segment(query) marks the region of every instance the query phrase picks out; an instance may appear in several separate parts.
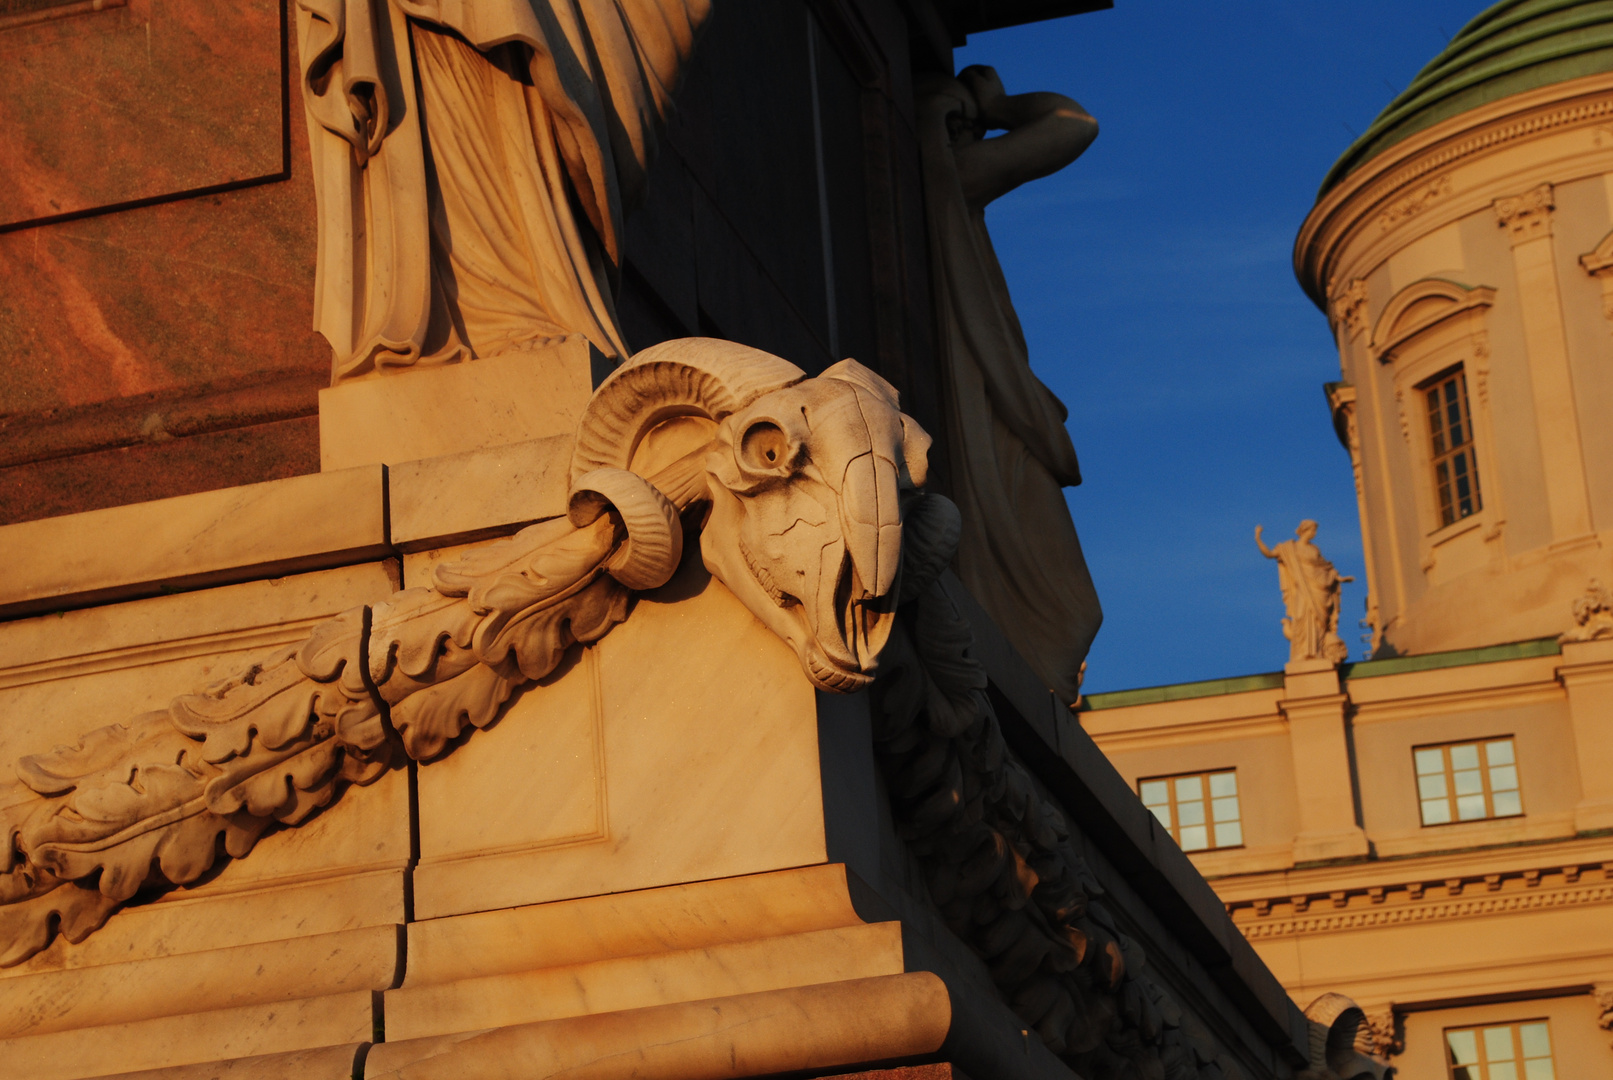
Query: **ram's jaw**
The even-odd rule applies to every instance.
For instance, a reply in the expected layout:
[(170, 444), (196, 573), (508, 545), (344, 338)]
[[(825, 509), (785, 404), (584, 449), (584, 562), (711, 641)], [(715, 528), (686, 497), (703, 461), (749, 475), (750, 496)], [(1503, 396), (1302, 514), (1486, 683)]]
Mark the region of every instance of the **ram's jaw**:
[(873, 596), (865, 589), (839, 532), (838, 513), (830, 507), (821, 525), (795, 519), (784, 533), (772, 531), (762, 522), (777, 517), (778, 502), (786, 496), (782, 488), (744, 498), (714, 484), (712, 515), (701, 541), (704, 563), (760, 621), (794, 649), (806, 674), (818, 688), (847, 694), (867, 686), (894, 624), (894, 598)]

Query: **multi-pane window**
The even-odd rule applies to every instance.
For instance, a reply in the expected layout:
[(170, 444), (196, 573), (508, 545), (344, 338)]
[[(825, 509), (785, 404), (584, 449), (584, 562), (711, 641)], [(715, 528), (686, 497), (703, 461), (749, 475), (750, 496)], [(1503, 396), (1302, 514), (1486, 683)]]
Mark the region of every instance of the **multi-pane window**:
[(1512, 737), (1418, 748), (1413, 751), (1423, 826), (1522, 815), (1518, 775)]
[(1433, 470), (1441, 528), (1476, 513), (1481, 507), (1472, 425), (1464, 372), (1459, 368), (1437, 378), (1423, 388), (1430, 429)]
[(1236, 847), (1243, 845), (1240, 810), (1235, 770), (1224, 770), (1169, 777), (1150, 778), (1139, 781), (1139, 793), (1145, 805), (1170, 832), (1185, 852)]
[(1446, 1030), (1447, 1059), (1451, 1080), (1555, 1080), (1548, 1023), (1544, 1019), (1476, 1027)]

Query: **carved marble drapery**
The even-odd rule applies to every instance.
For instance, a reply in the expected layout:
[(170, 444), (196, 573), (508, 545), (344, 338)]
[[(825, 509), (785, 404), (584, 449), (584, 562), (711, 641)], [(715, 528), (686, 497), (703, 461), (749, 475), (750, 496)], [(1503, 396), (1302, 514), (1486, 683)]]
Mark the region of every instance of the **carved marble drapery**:
[(1261, 553), (1278, 563), (1280, 589), (1285, 603), (1286, 615), (1282, 623), (1284, 636), (1290, 641), (1290, 663), (1318, 660), (1341, 664), (1348, 656), (1348, 647), (1338, 635), (1341, 584), (1354, 578), (1339, 575), (1333, 564), (1324, 557), (1313, 541), (1317, 531), (1317, 522), (1308, 520), (1300, 522), (1296, 538), (1267, 547), (1262, 540), (1262, 528), (1257, 526), (1254, 534)]
[(333, 383), (396, 368), (494, 355), (567, 334), (583, 334), (608, 357), (626, 357), (612, 301), (625, 211), (639, 198), (674, 87), (711, 6), (707, 0), (299, 0), (297, 11), (303, 89), (320, 217), (315, 326), (334, 347)]
[[(1081, 665), (1101, 620), (1100, 607), (1062, 489), (1080, 482), (1079, 465), (1065, 424), (1067, 409), (1030, 369), (1026, 342), (984, 220), (986, 198), (966, 190), (957, 154), (964, 144), (977, 150), (1013, 136), (981, 142), (968, 134), (956, 141), (972, 92), (959, 81), (930, 87), (918, 103), (934, 297), (938, 321), (937, 351), (942, 371), (948, 421), (953, 495), (963, 517), (963, 530), (957, 557), (957, 573), (1045, 683), (1069, 702), (1079, 697)], [(1073, 154), (1040, 170), (1045, 174), (1068, 162)]]

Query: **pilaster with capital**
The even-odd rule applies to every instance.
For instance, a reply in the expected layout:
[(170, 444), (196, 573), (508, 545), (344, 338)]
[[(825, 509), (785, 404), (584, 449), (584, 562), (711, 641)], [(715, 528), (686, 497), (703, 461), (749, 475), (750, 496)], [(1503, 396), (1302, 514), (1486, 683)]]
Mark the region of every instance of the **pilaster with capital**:
[(1562, 541), (1590, 534), (1593, 528), (1585, 479), (1585, 471), (1559, 284), (1554, 260), (1553, 227), (1554, 194), (1551, 184), (1542, 184), (1518, 195), (1497, 199), (1493, 206), (1498, 227), (1506, 229), (1512, 251), (1535, 413), (1553, 540)]

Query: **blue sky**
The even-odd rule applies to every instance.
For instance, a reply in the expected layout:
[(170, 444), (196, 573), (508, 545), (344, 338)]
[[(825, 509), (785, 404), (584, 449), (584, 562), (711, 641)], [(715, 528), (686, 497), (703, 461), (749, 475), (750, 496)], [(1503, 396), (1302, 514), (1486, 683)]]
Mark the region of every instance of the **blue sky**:
[(1329, 166), (1376, 115), (1484, 4), (1466, 0), (1239, 0), (1117, 0), (1114, 10), (972, 36), (955, 61), (995, 65), (1009, 92), (1054, 89), (1078, 99), (1100, 122), (1100, 137), (1083, 158), (1059, 174), (1019, 189), (988, 209), (988, 223), (1027, 335), (1033, 368), (1067, 405), (1085, 483), (1066, 492), (1106, 614), (1090, 657), (1086, 688), (1092, 692), (1277, 670), (1288, 657), (1275, 567), (1255, 549), (1253, 527), (1264, 523), (1268, 540), (1288, 538), (1302, 517), (1319, 521), (1318, 545), (1356, 583), (1345, 585), (1341, 633), (1358, 659), (1366, 581), (1348, 458), (1333, 433), (1321, 386), (1340, 374), (1326, 320), (1302, 293), (1290, 270), (1293, 239)]

